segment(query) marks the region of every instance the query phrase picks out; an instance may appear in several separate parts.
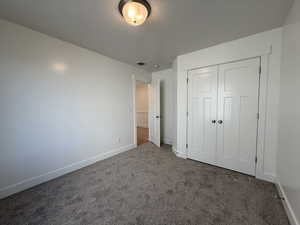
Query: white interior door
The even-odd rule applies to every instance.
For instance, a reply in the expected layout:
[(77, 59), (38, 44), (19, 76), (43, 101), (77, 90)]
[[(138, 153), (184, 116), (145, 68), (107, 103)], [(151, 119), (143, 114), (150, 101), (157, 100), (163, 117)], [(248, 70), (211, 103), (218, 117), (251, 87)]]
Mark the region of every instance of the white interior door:
[(188, 94), (189, 98), (188, 115), (188, 157), (199, 161), (211, 164), (216, 164), (216, 131), (217, 127), (216, 123), (217, 115), (217, 96), (218, 66), (189, 71), (188, 75), (189, 83)]
[(258, 107), (259, 79), (260, 58), (221, 65), (219, 67), (218, 109), (217, 154), (217, 165), (251, 175), (255, 175), (255, 164), (256, 150)]
[(160, 122), (161, 118), (160, 113), (160, 80), (158, 79), (154, 79), (156, 80), (152, 80), (151, 87), (152, 110), (151, 115), (152, 113), (152, 122), (151, 137), (151, 141), (156, 145), (159, 147), (160, 147), (161, 140), (160, 133)]

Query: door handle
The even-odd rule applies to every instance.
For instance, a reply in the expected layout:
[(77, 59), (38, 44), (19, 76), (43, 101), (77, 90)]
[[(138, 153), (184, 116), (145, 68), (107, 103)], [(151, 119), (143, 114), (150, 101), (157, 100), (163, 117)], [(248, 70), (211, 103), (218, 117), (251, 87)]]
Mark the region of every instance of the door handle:
[(160, 116), (156, 116), (157, 119), (161, 117)]
[(218, 120), (218, 123), (221, 124), (223, 123), (223, 120)]
[(215, 124), (216, 122), (216, 120), (212, 120), (212, 123)]

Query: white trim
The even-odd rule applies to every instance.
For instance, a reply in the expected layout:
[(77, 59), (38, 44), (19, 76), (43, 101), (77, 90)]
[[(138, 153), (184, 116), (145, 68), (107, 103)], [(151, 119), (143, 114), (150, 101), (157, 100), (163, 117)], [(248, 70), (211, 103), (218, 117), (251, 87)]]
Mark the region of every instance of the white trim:
[(151, 131), (152, 127), (151, 127), (152, 125), (152, 118), (153, 118), (151, 110), (152, 105), (151, 102), (152, 102), (151, 97), (152, 99), (151, 94), (151, 85), (149, 82), (147, 86), (148, 94), (148, 138), (150, 142), (151, 140), (151, 135), (152, 129)]
[(152, 95), (151, 84), (149, 84), (147, 85), (148, 89), (148, 141), (152, 142), (153, 139), (151, 133), (152, 135), (152, 126), (153, 122), (152, 107)]
[(136, 144), (132, 144), (130, 145), (124, 146), (117, 149), (112, 150), (108, 152), (103, 153), (78, 162), (76, 162), (65, 167), (57, 169), (41, 175), (27, 179), (15, 184), (0, 189), (0, 199), (4, 198), (8, 196), (19, 192), (40, 184), (56, 178), (66, 174), (77, 170), (95, 163), (113, 156), (126, 151), (136, 148)]
[(135, 126), (138, 128), (145, 128), (150, 129), (148, 128), (150, 127), (141, 125), (139, 126)]
[[(276, 176), (272, 174), (266, 173), (258, 173), (257, 171), (255, 178), (266, 181), (273, 183), (275, 183), (276, 179)], [(259, 162), (259, 159), (258, 160)]]
[(290, 224), (293, 225), (300, 225), (299, 221), (298, 221), (294, 211), (292, 208), (292, 207), (282, 186), (278, 180), (276, 183), (276, 186), (280, 196), (281, 197), (283, 198), (282, 201), (284, 207), (286, 212), (289, 219)]
[(175, 152), (176, 156), (183, 159), (187, 159), (187, 157), (186, 153), (180, 152), (176, 151), (178, 152)]
[(163, 143), (165, 144), (172, 145), (172, 140), (169, 138), (163, 138)]
[(175, 155), (177, 151), (177, 149), (173, 146), (172, 146), (172, 150)]
[(133, 142), (136, 146), (137, 144), (137, 126), (136, 109), (136, 83), (137, 83), (135, 75), (132, 75), (132, 86), (133, 102), (132, 106), (133, 122)]
[(176, 156), (183, 159), (187, 159), (187, 157), (186, 153), (177, 151), (177, 150), (173, 145), (172, 150)]
[(265, 161), (264, 157), (265, 155), (264, 150), (265, 150), (266, 128), (267, 106), (268, 87), (269, 75), (269, 54), (271, 54), (271, 50), (268, 55), (262, 55), (260, 56), (261, 62), (261, 68), (259, 92), (259, 116), (257, 132), (257, 153), (256, 151), (257, 161), (255, 175), (256, 178), (267, 181), (274, 182), (274, 175), (268, 174), (265, 170), (264, 172), (265, 165), (264, 167)]

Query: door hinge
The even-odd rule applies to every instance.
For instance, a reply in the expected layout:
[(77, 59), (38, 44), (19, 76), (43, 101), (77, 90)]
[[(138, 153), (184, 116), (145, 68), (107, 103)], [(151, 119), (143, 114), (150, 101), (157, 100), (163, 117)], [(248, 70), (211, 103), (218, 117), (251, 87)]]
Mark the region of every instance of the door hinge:
[(186, 144), (186, 148), (188, 148), (188, 144)]
[(260, 114), (258, 112), (257, 114), (257, 120), (261, 119), (260, 118)]
[(262, 69), (261, 65), (259, 68), (259, 75), (261, 75)]
[(189, 116), (189, 112), (186, 112), (186, 116), (188, 117)]
[(189, 82), (189, 78), (187, 78), (187, 85)]
[(257, 155), (255, 158), (255, 164), (257, 164), (258, 160)]

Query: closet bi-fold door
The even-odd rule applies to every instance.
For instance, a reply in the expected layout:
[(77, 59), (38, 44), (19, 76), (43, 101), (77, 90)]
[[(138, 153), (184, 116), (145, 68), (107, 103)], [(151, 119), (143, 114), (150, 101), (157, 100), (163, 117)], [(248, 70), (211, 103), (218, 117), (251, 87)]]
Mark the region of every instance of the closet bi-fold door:
[(217, 108), (217, 95), (218, 73), (218, 66), (193, 70), (188, 73), (189, 84), (188, 93), (188, 141), (188, 158), (211, 164), (216, 164), (216, 132), (217, 124), (216, 126)]
[(260, 58), (221, 65), (219, 67), (218, 110), (217, 150), (217, 165), (223, 167), (251, 175), (255, 175), (255, 164), (256, 150), (258, 109), (259, 81), (259, 76)]

